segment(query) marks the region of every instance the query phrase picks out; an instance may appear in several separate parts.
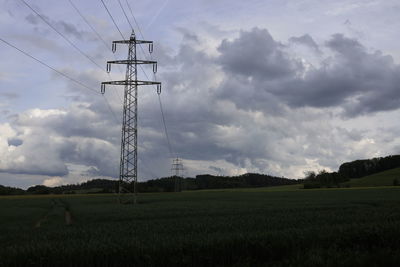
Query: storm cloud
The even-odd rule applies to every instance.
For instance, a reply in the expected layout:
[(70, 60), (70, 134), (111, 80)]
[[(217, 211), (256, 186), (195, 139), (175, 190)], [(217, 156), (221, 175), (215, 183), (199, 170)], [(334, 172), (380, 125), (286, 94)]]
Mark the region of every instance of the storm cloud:
[[(230, 90), (224, 96), (231, 94), (237, 103), (242, 99), (249, 99), (247, 108), (254, 108), (261, 105), (253, 102), (261, 102), (270, 103), (269, 99), (282, 102), (292, 108), (306, 107), (325, 108), (337, 107), (342, 109), (345, 116), (353, 117), (372, 112), (394, 110), (400, 108), (400, 68), (390, 55), (384, 55), (379, 51), (369, 51), (357, 40), (348, 38), (341, 34), (335, 34), (324, 44), (330, 53), (320, 62), (320, 66), (313, 67), (306, 69), (303, 64), (286, 53), (282, 45), (275, 41), (267, 30), (261, 30), (256, 28), (249, 32), (241, 33), (239, 37), (231, 41), (223, 41), (218, 50), (221, 54), (217, 60), (228, 75), (226, 90)], [(238, 83), (241, 88), (236, 91), (232, 83)], [(247, 42), (252, 39), (250, 47)], [(238, 79), (238, 74), (244, 77)], [(243, 102), (237, 104), (243, 106)]]
[[(162, 123), (157, 96), (152, 88), (139, 88), (139, 172), (140, 180), (170, 175), (170, 159), (177, 155), (183, 159), (188, 175), (210, 172), (214, 174), (241, 174), (245, 172), (260, 172), (295, 178), (301, 177), (304, 171), (323, 169), (335, 170), (343, 161), (392, 153), (399, 153), (398, 127), (382, 125), (378, 132), (346, 125), (346, 121), (362, 123), (366, 115), (380, 122), (379, 112), (393, 112), (400, 108), (399, 67), (390, 55), (368, 48), (359, 40), (335, 33), (321, 43), (316, 43), (311, 34), (297, 35), (288, 39), (289, 43), (277, 40), (266, 28), (256, 27), (248, 30), (235, 31), (235, 35), (218, 39), (215, 35), (205, 38), (187, 29), (179, 28), (175, 31), (182, 37), (176, 50), (160, 45), (155, 52), (155, 59), (159, 59), (159, 73), (157, 77), (163, 84), (162, 99), (174, 154), (169, 153)], [(17, 112), (6, 122), (0, 123), (0, 172), (35, 176), (44, 175), (42, 183), (51, 184), (78, 181), (71, 175), (118, 177), (121, 121), (121, 102), (119, 89), (108, 87), (105, 98), (90, 91), (84, 91), (71, 82), (66, 82), (64, 96), (69, 104), (58, 108), (36, 108)], [(97, 89), (101, 81), (110, 78), (94, 70), (80, 71), (64, 66), (62, 71)], [(318, 53), (318, 62), (310, 63), (307, 58), (292, 51), (292, 43), (307, 46)], [(30, 23), (37, 24), (32, 17)], [(111, 113), (106, 101), (110, 103)]]

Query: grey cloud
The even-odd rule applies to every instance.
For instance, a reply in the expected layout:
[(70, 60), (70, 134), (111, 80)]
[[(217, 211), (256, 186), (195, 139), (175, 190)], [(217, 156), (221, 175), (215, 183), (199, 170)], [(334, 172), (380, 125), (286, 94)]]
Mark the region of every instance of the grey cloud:
[[(195, 65), (204, 55), (192, 50), (190, 45), (184, 49), (188, 52), (178, 54), (176, 61), (185, 66), (184, 72), (180, 69), (162, 75), (162, 79), (168, 83), (174, 81), (167, 88), (174, 91), (175, 98), (168, 103), (174, 118), (170, 123), (179, 130), (173, 131), (171, 135), (180, 140), (177, 150), (184, 155), (188, 154), (193, 159), (223, 159), (243, 168), (249, 160), (256, 168), (267, 172), (284, 173), (294, 166), (307, 166), (307, 160), (314, 160), (320, 166), (334, 170), (344, 161), (356, 158), (360, 155), (371, 155), (376, 146), (364, 145), (365, 133), (347, 130), (330, 124), (321, 126), (322, 121), (329, 121), (330, 116), (322, 112), (327, 107), (339, 107), (349, 110), (344, 103), (357, 95), (365, 92), (365, 84), (359, 84), (358, 73), (353, 73), (356, 68), (351, 63), (361, 63), (367, 65), (359, 72), (367, 77), (376, 71), (369, 69), (376, 60), (382, 60), (378, 67), (390, 66), (390, 57), (383, 57), (377, 53), (370, 53), (358, 42), (340, 35), (334, 35), (326, 45), (335, 53), (331, 58), (327, 58), (320, 67), (304, 72), (303, 66), (299, 65), (286, 54), (279, 43), (272, 42), (267, 31), (254, 30), (240, 35), (237, 39), (222, 42), (219, 48), (220, 56), (214, 61), (205, 61), (203, 68)], [(284, 75), (270, 78), (268, 74), (264, 76), (245, 63), (254, 59), (259, 54), (246, 51), (244, 43), (248, 40), (263, 39), (260, 35), (265, 35), (264, 39), (270, 41), (266, 49), (273, 49), (277, 51), (262, 54), (268, 59), (259, 61), (259, 64), (269, 64), (269, 55), (281, 52), (284, 66), (301, 66)], [(204, 71), (216, 65), (222, 67), (224, 79), (217, 87), (209, 87), (205, 85), (204, 80), (210, 79), (213, 75)], [(267, 127), (252, 119), (251, 113), (260, 111), (268, 117), (263, 119)], [(251, 51), (264, 50), (266, 42), (254, 42), (260, 44), (260, 48), (249, 49)], [(191, 84), (191, 78), (202, 77), (203, 82)], [(192, 93), (175, 90), (182, 85)], [(197, 94), (199, 85), (202, 94)], [(226, 107), (221, 103), (232, 103)], [(219, 130), (226, 129), (225, 135)], [(372, 81), (378, 76), (371, 76)], [(259, 67), (265, 71), (269, 68)], [(180, 115), (184, 109), (185, 115)], [(313, 108), (307, 112), (308, 107)], [(354, 144), (357, 148), (348, 144)]]
[(22, 140), (18, 138), (10, 138), (12, 139), (8, 139), (8, 145), (11, 146), (19, 146), (23, 144), (23, 140)]
[[(377, 68), (397, 68), (389, 58), (377, 53), (370, 53), (357, 42), (338, 35), (325, 44), (335, 53), (322, 66), (305, 72), (303, 66), (292, 60), (280, 43), (274, 40), (266, 30), (254, 29), (249, 32), (243, 32), (234, 40), (221, 42), (219, 49), (220, 55), (214, 58), (201, 49), (201, 38), (192, 37), (200, 42), (185, 41), (175, 56), (167, 49), (156, 51), (166, 61), (159, 68), (159, 78), (163, 83), (162, 97), (170, 137), (174, 151), (185, 160), (206, 162), (202, 172), (219, 171), (224, 175), (231, 166), (278, 175), (296, 177), (306, 169), (327, 168), (336, 169), (342, 161), (373, 155), (380, 143), (373, 145), (363, 143), (369, 136), (364, 132), (346, 130), (332, 124), (326, 107), (341, 107), (350, 111), (350, 107), (343, 106), (344, 101), (356, 101), (364, 91), (365, 84), (358, 85), (354, 91), (353, 85), (359, 74), (354, 74), (355, 63), (368, 66), (360, 72), (377, 73), (369, 64), (379, 61)], [(120, 123), (115, 121), (102, 98), (69, 83), (67, 93), (73, 103), (60, 114), (43, 118), (33, 118), (17, 116), (12, 125), (17, 128), (32, 129), (34, 136), (18, 137), (25, 142), (18, 147), (24, 155), (31, 151), (38, 151), (37, 156), (48, 155), (45, 159), (58, 168), (58, 175), (69, 164), (85, 165), (84, 175), (116, 176), (118, 171), (120, 131)], [(150, 88), (140, 88), (139, 115), (139, 178), (152, 178), (169, 175), (170, 162), (156, 93)], [(92, 73), (72, 73), (79, 81), (98, 87), (98, 77)], [(113, 95), (113, 88), (108, 88), (106, 94), (112, 107), (116, 112), (120, 111), (121, 101)], [(38, 173), (37, 162), (27, 167), (17, 166), (21, 171)], [(256, 40), (249, 51), (245, 51), (247, 40)], [(242, 60), (258, 59), (246, 64), (247, 69), (242, 66)], [(52, 174), (51, 170), (41, 170), (43, 174)], [(269, 70), (282, 63), (276, 72)], [(371, 79), (382, 79), (381, 73)], [(221, 159), (229, 165), (218, 164)], [(50, 139), (50, 134), (61, 142)]]
[(330, 40), (326, 42), (327, 47), (331, 48), (332, 50), (337, 52), (345, 56), (350, 56), (348, 57), (363, 55), (361, 54), (365, 53), (365, 48), (355, 39), (347, 38), (342, 34), (334, 34)]
[(282, 45), (274, 40), (270, 34), (266, 29), (253, 28), (251, 32), (242, 31), (239, 37), (233, 41), (223, 40), (218, 48), (218, 50), (221, 54), (217, 61), (225, 70), (231, 72), (236, 75), (244, 75), (268, 80), (279, 79), (295, 75), (297, 70), (302, 68), (301, 64), (289, 58), (287, 54), (280, 49)]
[(20, 96), (19, 94), (12, 92), (3, 92), (5, 93), (0, 93), (0, 97), (6, 98), (7, 99), (11, 99), (9, 100), (19, 98)]
[(68, 109), (60, 110), (32, 110), (15, 116), (12, 123), (13, 128), (17, 135), (9, 138), (6, 145), (16, 147), (5, 154), (6, 160), (0, 161), (0, 172), (17, 173), (22, 174), (56, 176), (65, 176), (69, 174), (68, 164), (84, 165), (88, 168), (95, 168), (104, 176), (116, 176), (117, 172), (120, 124), (115, 128), (115, 122), (111, 119), (106, 107), (97, 110), (101, 105), (101, 98), (96, 97), (92, 103), (78, 102), (72, 104)]
[(32, 165), (16, 166), (16, 168), (7, 168), (1, 169), (1, 173), (2, 172), (13, 174), (37, 175), (56, 176), (64, 176), (68, 174), (68, 170), (66, 166), (64, 165), (49, 165), (49, 162), (42, 162), (43, 166), (41, 167), (38, 165)]
[[(43, 14), (41, 14), (42, 17), (59, 31), (67, 35), (72, 36), (78, 39), (82, 40), (86, 32), (78, 30), (78, 28), (74, 25), (70, 23), (63, 21), (58, 21), (50, 19), (49, 17)], [(48, 29), (47, 26), (48, 27), (38, 16), (33, 14), (30, 14), (25, 17), (26, 21), (32, 25), (36, 27), (34, 28), (38, 31), (40, 26), (46, 27), (46, 30)]]
[(321, 53), (321, 52), (318, 45), (310, 35), (306, 34), (299, 37), (292, 37), (288, 40), (291, 42), (301, 44), (309, 47), (315, 50), (316, 52)]
[(16, 174), (6, 173), (0, 172), (0, 184), (2, 185), (16, 187), (22, 188), (26, 189), (31, 186), (34, 185), (42, 184), (44, 178), (43, 175), (26, 175)]
[(178, 33), (179, 31), (182, 35), (183, 33), (183, 40), (190, 41), (197, 43), (199, 42), (199, 39), (197, 35), (191, 32), (185, 28), (179, 27), (177, 29)]
[(224, 171), (222, 168), (214, 166), (209, 166), (209, 169), (216, 172), (218, 174), (222, 174)]
[(63, 32), (75, 37), (75, 38), (79, 39), (83, 39), (83, 34), (84, 36), (85, 32), (79, 31), (75, 25), (62, 21), (57, 22), (58, 29), (59, 27)]
[[(400, 67), (394, 63), (392, 57), (383, 55), (378, 51), (370, 52), (360, 43), (354, 39), (347, 38), (340, 34), (334, 34), (325, 46), (334, 52), (333, 56), (325, 59), (320, 66), (305, 70), (303, 65), (292, 59), (288, 54), (281, 50), (279, 45), (266, 30), (254, 29), (249, 32), (242, 32), (238, 38), (232, 41), (223, 40), (219, 49), (221, 54), (216, 62), (226, 71), (227, 77), (219, 93), (221, 97), (230, 98), (239, 106), (254, 109), (263, 110), (274, 103), (284, 103), (294, 108), (309, 106), (319, 108), (339, 107), (343, 109), (344, 115), (352, 117), (371, 112), (398, 109), (400, 105)], [(239, 78), (238, 74), (245, 78)]]
[(33, 25), (36, 25), (40, 23), (40, 19), (36, 16), (32, 14), (30, 14), (26, 16), (25, 19), (28, 22)]

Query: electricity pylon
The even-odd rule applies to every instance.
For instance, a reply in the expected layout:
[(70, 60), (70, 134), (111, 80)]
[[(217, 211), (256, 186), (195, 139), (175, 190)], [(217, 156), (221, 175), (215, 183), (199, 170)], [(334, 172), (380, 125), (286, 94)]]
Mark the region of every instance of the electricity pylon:
[(174, 159), (173, 160), (172, 166), (171, 170), (176, 172), (175, 173), (175, 192), (181, 191), (181, 186), (180, 179), (181, 179), (179, 175), (181, 170), (183, 172), (184, 170), (182, 160), (178, 158)]
[(124, 44), (128, 45), (128, 58), (124, 60), (107, 61), (107, 72), (111, 72), (111, 64), (126, 64), (126, 73), (125, 80), (101, 82), (101, 93), (104, 94), (106, 85), (125, 85), (124, 94), (123, 115), (121, 145), (120, 162), (119, 187), (119, 199), (120, 203), (125, 202), (121, 199), (125, 196), (131, 196), (132, 190), (131, 188), (133, 183), (133, 203), (136, 204), (137, 198), (137, 182), (138, 158), (137, 154), (138, 128), (137, 122), (138, 114), (138, 86), (145, 85), (157, 85), (157, 93), (161, 94), (161, 82), (138, 80), (138, 65), (143, 64), (153, 64), (153, 73), (157, 73), (157, 62), (153, 61), (137, 59), (137, 45), (148, 44), (149, 50), (149, 54), (153, 52), (153, 41), (137, 40), (133, 29), (129, 40), (112, 41), (112, 52), (116, 51), (117, 44)]

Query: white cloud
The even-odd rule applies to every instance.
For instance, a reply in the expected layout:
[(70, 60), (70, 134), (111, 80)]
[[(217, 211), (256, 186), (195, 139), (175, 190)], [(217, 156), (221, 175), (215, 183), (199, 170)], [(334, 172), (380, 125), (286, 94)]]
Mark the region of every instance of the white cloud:
[(50, 187), (53, 187), (61, 185), (64, 183), (62, 178), (60, 177), (52, 177), (54, 178), (50, 178), (43, 181), (43, 185)]

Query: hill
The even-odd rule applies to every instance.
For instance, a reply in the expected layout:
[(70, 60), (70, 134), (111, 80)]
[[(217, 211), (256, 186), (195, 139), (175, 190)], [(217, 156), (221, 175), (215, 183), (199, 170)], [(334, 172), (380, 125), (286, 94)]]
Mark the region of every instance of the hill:
[[(337, 172), (328, 172), (322, 169), (318, 174), (312, 171), (307, 173), (307, 175), (304, 180), (304, 189), (308, 189), (326, 187), (328, 188), (346, 186), (370, 186), (393, 185), (393, 179), (398, 178), (400, 183), (400, 177), (396, 176), (396, 171), (392, 172), (389, 171), (400, 167), (400, 155), (389, 155), (391, 156), (369, 159), (357, 160), (350, 162), (343, 163)], [(382, 179), (374, 178), (375, 177), (381, 177), (382, 175), (375, 176), (375, 174), (379, 174), (387, 171), (390, 173), (388, 177), (384, 173)], [(368, 176), (372, 176), (372, 178), (367, 178), (357, 182), (357, 180)]]
[(394, 169), (393, 169), (378, 173), (370, 175), (360, 178), (356, 178), (350, 179), (350, 181), (343, 183), (344, 186), (357, 187), (365, 187), (386, 186), (392, 186), (395, 179), (399, 185), (400, 181), (400, 168), (396, 168)]
[(391, 156), (370, 159), (358, 160), (350, 162), (343, 163), (339, 168), (338, 172), (341, 176), (349, 178), (359, 178), (378, 173), (388, 170), (400, 167), (400, 155), (389, 155)]
[[(171, 177), (167, 177), (138, 182), (138, 192), (142, 193), (149, 192), (170, 192), (188, 190), (217, 189), (236, 188), (245, 188), (268, 187), (298, 184), (302, 181), (263, 174), (252, 173), (248, 173), (237, 176), (215, 176), (206, 174), (202, 175), (197, 175), (196, 178)], [(28, 188), (26, 191), (18, 188), (0, 187), (0, 195), (37, 194), (83, 194), (106, 193), (114, 193), (118, 191), (118, 180), (98, 179), (94, 179), (78, 184), (72, 184), (53, 187), (49, 187), (42, 185), (36, 185)], [(131, 188), (127, 188), (133, 192), (133, 183)]]

